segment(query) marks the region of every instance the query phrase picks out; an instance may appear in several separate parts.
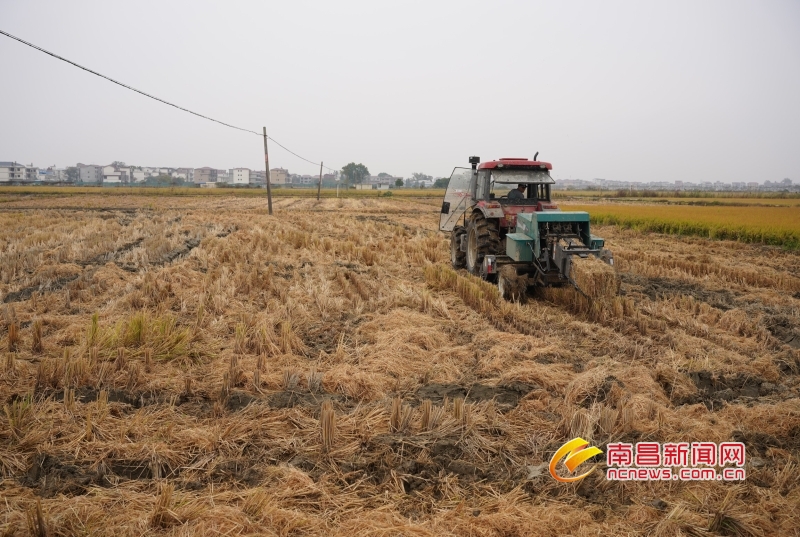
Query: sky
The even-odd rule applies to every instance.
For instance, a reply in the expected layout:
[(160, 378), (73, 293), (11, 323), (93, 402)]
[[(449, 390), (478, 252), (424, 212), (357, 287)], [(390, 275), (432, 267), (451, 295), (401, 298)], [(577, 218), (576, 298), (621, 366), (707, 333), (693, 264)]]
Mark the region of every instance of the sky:
[[(0, 29), (124, 83), (204, 115), (260, 133), (265, 125), (270, 136), (301, 156), (337, 170), (349, 162), (364, 163), (373, 175), (383, 172), (406, 178), (415, 172), (448, 177), (455, 166), (468, 166), (468, 158), (534, 157), (553, 163), (553, 177), (631, 181), (800, 181), (800, 3), (796, 0), (549, 1), (280, 1), (139, 0), (135, 2), (0, 0)], [(139, 166), (199, 167), (264, 169), (263, 139), (197, 117), (131, 92), (0, 34), (0, 158), (43, 167), (120, 161)], [(320, 167), (305, 162), (272, 144), (269, 167), (285, 167), (292, 173), (317, 174)]]

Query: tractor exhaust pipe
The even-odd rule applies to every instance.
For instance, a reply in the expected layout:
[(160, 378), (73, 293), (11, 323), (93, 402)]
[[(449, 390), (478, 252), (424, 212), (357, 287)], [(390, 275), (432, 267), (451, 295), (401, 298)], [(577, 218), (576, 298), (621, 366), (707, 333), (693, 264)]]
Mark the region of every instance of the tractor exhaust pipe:
[(476, 156), (473, 156), (469, 157), (469, 162), (471, 165), (473, 173), (474, 172), (476, 172), (477, 168), (477, 166), (480, 162), (480, 157)]
[(534, 156), (533, 161), (536, 161), (538, 156), (539, 152), (537, 151)]

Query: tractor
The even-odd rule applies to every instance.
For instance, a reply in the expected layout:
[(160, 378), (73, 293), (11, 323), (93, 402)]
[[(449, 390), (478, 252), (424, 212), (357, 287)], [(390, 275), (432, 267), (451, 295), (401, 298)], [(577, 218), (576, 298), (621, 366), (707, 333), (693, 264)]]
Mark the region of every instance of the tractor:
[[(450, 233), (451, 265), (457, 269), (466, 268), (470, 273), (497, 284), (502, 298), (511, 299), (524, 295), (528, 288), (571, 285), (588, 297), (587, 290), (580, 287), (576, 281), (573, 259), (595, 257), (613, 269), (613, 255), (604, 246), (604, 240), (591, 234), (588, 212), (562, 211), (551, 200), (551, 187), (555, 182), (550, 174), (552, 164), (537, 160), (538, 152), (532, 160), (524, 158), (504, 158), (481, 163), (479, 157), (469, 157), (470, 168), (455, 168), (450, 178), (441, 209), (440, 230)], [(605, 278), (610, 272), (616, 279), (616, 273), (607, 267)]]

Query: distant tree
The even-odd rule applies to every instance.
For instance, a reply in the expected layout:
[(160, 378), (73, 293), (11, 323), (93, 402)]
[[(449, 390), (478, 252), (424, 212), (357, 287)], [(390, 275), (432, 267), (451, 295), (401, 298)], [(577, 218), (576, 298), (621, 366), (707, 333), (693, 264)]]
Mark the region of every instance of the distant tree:
[(360, 163), (358, 164), (351, 162), (342, 168), (342, 174), (348, 184), (352, 185), (362, 183), (370, 174), (368, 168), (364, 165)]
[(120, 161), (113, 161), (111, 165), (115, 167), (126, 167), (126, 165), (124, 162)]
[(66, 173), (68, 181), (75, 182), (77, 182), (79, 178), (79, 171), (77, 167), (69, 167), (67, 168), (66, 169)]
[(380, 172), (378, 175), (379, 178), (389, 177), (393, 177), (389, 174), (384, 172)]
[(449, 178), (437, 178), (433, 184), (433, 188), (447, 188), (447, 187), (449, 183)]
[(415, 182), (430, 181), (433, 179), (432, 176), (427, 175), (423, 173), (418, 173), (416, 172), (411, 174)]
[(151, 176), (146, 179), (146, 183), (150, 185), (162, 186), (172, 184), (172, 177), (166, 174), (161, 174), (157, 176)]
[(397, 178), (399, 179), (396, 179), (394, 184), (396, 188), (397, 187), (403, 187), (403, 185), (404, 183), (402, 178)]

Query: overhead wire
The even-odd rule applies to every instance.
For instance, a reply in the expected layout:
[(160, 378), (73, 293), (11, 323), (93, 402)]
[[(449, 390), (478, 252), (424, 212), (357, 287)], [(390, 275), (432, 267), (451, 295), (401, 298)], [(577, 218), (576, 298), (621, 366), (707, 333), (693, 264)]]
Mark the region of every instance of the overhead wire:
[[(122, 87), (183, 111), (230, 128), (253, 134), (262, 138), (263, 134), (252, 130), (236, 126), (201, 114), (180, 106), (128, 85), (79, 64), (22, 39), (0, 29), (0, 34), (4, 35), (50, 56), (63, 61), (85, 71), (109, 81)], [(319, 166), (321, 163), (312, 161), (301, 156), (280, 143), (272, 137), (267, 134), (267, 138), (286, 151), (298, 158), (306, 162)], [(337, 170), (324, 166), (325, 169), (335, 172)]]

